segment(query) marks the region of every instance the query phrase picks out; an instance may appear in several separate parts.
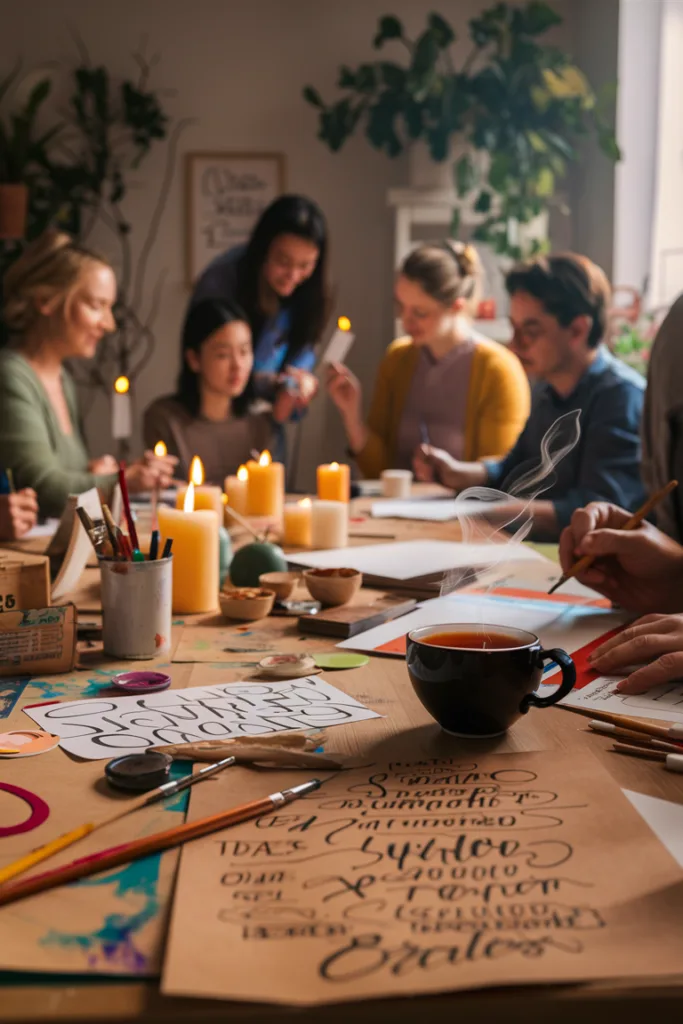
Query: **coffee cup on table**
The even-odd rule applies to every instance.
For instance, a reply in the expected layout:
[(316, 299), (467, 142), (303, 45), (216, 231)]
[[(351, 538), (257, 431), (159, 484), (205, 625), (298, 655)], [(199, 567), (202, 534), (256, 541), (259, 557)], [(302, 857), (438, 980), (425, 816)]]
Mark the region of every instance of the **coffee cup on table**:
[(393, 469), (389, 469), (381, 472), (381, 483), (383, 496), (389, 498), (410, 498), (413, 478), (413, 473), (409, 470)]
[[(466, 623), (423, 627), (409, 632), (407, 642), (407, 666), (412, 685), (423, 706), (447, 733), (465, 738), (484, 738), (502, 735), (512, 724), (532, 707), (545, 708), (556, 704), (572, 690), (576, 680), (575, 666), (570, 656), (561, 649), (544, 650), (537, 636), (523, 630), (486, 624), (476, 625)], [(562, 679), (557, 689), (542, 698), (536, 694), (546, 662), (553, 662), (561, 668)]]

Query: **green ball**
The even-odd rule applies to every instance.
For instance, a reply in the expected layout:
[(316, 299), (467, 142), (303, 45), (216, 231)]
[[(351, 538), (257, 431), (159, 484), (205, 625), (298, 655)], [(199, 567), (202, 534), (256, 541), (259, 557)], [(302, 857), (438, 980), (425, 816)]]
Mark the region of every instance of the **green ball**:
[(232, 584), (236, 586), (258, 587), (260, 575), (270, 572), (287, 571), (287, 562), (283, 552), (280, 547), (269, 543), (252, 543), (243, 547), (235, 553), (230, 566), (230, 576)]

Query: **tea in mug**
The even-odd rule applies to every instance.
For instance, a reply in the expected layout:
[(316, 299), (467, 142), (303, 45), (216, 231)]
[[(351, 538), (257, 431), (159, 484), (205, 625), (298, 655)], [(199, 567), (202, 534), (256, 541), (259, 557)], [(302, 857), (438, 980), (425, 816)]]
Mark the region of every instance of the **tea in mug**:
[(520, 647), (526, 644), (520, 644), (518, 637), (505, 634), (481, 630), (482, 631), (451, 631), (432, 634), (421, 639), (421, 643), (433, 646), (457, 649), (486, 650), (500, 650)]

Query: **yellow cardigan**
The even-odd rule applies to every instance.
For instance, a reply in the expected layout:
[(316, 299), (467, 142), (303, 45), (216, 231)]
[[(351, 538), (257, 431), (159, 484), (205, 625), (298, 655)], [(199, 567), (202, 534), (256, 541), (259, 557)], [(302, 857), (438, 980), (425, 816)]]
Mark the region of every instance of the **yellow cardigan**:
[[(513, 447), (527, 420), (530, 409), (530, 390), (526, 375), (517, 358), (501, 345), (490, 340), (477, 338), (471, 369), (465, 424), (464, 461), (474, 461), (482, 458), (504, 456)], [(420, 352), (410, 338), (399, 338), (391, 344), (379, 368), (367, 423), (369, 436), (365, 446), (355, 457), (361, 473), (367, 478), (377, 478), (383, 470), (394, 466), (395, 452), (401, 418), (407, 399)]]

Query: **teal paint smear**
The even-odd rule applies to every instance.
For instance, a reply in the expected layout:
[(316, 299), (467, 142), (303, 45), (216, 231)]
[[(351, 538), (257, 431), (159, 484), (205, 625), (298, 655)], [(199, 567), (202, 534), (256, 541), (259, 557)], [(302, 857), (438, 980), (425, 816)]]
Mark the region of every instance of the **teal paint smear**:
[(69, 685), (65, 683), (33, 680), (29, 683), (30, 687), (39, 691), (35, 696), (48, 700), (63, 697), (68, 691)]
[[(136, 945), (136, 936), (147, 923), (155, 917), (159, 910), (158, 888), (161, 854), (154, 854), (121, 867), (114, 872), (81, 880), (75, 885), (95, 887), (111, 887), (111, 894), (124, 904), (129, 900), (142, 900), (142, 907), (135, 911), (126, 912), (125, 905), (119, 913), (106, 915), (100, 927), (88, 933), (70, 933), (51, 929), (40, 941), (41, 945), (79, 950), (86, 959), (89, 969), (95, 970), (105, 965), (116, 965), (135, 975), (144, 972), (147, 966), (147, 957)], [(183, 791), (163, 807), (164, 811), (185, 815), (188, 806), (189, 792)], [(192, 773), (191, 763), (184, 762), (172, 765), (170, 775), (172, 779), (180, 779)]]

